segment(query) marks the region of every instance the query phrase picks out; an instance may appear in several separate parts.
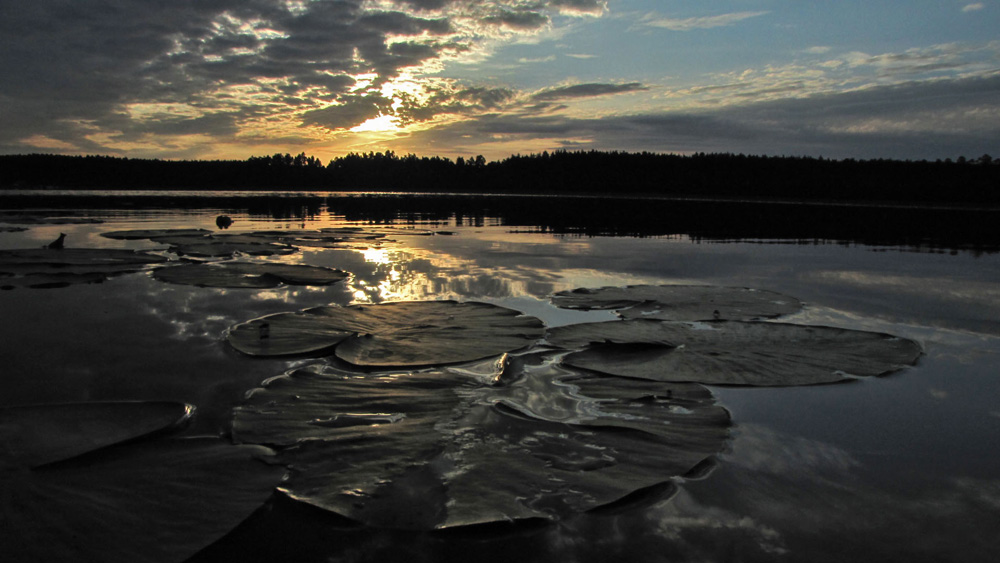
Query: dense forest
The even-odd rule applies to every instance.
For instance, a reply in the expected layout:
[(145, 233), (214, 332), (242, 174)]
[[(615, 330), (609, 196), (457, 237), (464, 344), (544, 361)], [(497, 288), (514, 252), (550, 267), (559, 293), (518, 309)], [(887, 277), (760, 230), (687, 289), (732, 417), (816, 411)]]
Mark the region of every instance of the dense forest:
[(488, 163), (484, 157), (451, 159), (439, 157), (398, 156), (389, 151), (383, 153), (349, 154), (324, 164), (314, 156), (282, 154), (252, 157), (241, 161), (172, 161), (101, 156), (21, 155), (0, 156), (0, 188), (141, 189), (219, 189), (364, 190), (451, 193), (653, 195), (661, 196), (842, 201), (1000, 204), (1000, 161), (986, 155), (973, 159), (922, 161), (831, 159), (804, 157), (779, 157), (700, 153), (692, 155), (614, 152), (558, 152), (515, 156)]

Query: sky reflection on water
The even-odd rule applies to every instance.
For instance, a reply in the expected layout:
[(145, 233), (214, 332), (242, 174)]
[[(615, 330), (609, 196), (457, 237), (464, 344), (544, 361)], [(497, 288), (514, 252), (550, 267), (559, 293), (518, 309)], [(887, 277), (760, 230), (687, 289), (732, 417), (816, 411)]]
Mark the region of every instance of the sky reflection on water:
[[(713, 392), (732, 413), (735, 434), (710, 476), (695, 480), (677, 480), (679, 491), (674, 497), (613, 517), (581, 517), (502, 538), (458, 539), (373, 532), (330, 532), (337, 541), (296, 536), (271, 538), (265, 547), (253, 535), (273, 523), (263, 514), (214, 549), (253, 560), (281, 554), (319, 561), (337, 557), (370, 560), (420, 549), (429, 559), (458, 559), (460, 549), (473, 549), (487, 560), (517, 552), (521, 559), (596, 561), (608, 556), (690, 561), (986, 560), (1000, 556), (994, 537), (1000, 522), (1000, 422), (1000, 255), (918, 253), (862, 245), (700, 244), (685, 236), (640, 238), (572, 236), (455, 221), (413, 226), (455, 232), (449, 235), (390, 234), (382, 243), (336, 250), (305, 247), (290, 256), (252, 259), (335, 267), (354, 274), (348, 281), (327, 287), (281, 287), (265, 290), (199, 288), (158, 282), (147, 273), (124, 274), (100, 284), (0, 292), (0, 362), (4, 367), (0, 396), (2, 405), (110, 399), (187, 401), (199, 407), (189, 434), (226, 433), (232, 407), (260, 381), (312, 360), (255, 359), (231, 351), (222, 340), (227, 327), (257, 316), (324, 305), (431, 299), (482, 300), (515, 308), (555, 325), (613, 318), (609, 312), (583, 313), (554, 309), (546, 297), (564, 289), (647, 283), (701, 283), (762, 288), (790, 294), (806, 302), (806, 309), (788, 321), (888, 332), (920, 341), (926, 353), (917, 366), (886, 378), (843, 385), (774, 389), (713, 388)], [(102, 238), (99, 233), (120, 229), (199, 227), (213, 230), (217, 209), (131, 216), (108, 212), (102, 224), (36, 225), (23, 232), (0, 233), (0, 248), (40, 247), (65, 231), (69, 247), (166, 249), (149, 241), (125, 241)], [(228, 232), (333, 227), (347, 224), (339, 218), (274, 220), (233, 213), (236, 223)], [(277, 513), (299, 519), (303, 514), (278, 506)]]

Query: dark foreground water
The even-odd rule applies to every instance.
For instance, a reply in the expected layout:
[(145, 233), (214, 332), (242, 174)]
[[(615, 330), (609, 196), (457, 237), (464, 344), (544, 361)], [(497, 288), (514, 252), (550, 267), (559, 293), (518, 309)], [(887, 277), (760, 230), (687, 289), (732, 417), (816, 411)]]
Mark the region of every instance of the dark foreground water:
[[(224, 212), (236, 221), (227, 232), (340, 227), (394, 228), (384, 241), (341, 248), (304, 248), (290, 255), (244, 259), (336, 267), (353, 276), (328, 287), (281, 286), (268, 289), (217, 289), (163, 283), (145, 271), (114, 276), (103, 282), (40, 289), (20, 287), (0, 293), (0, 406), (93, 401), (178, 401), (197, 406), (196, 415), (177, 436), (228, 436), (233, 410), (261, 381), (314, 361), (244, 357), (227, 346), (223, 335), (231, 325), (263, 315), (323, 305), (449, 299), (495, 303), (535, 316), (553, 326), (612, 317), (558, 310), (547, 301), (552, 293), (566, 289), (637, 284), (706, 284), (769, 289), (802, 299), (806, 308), (784, 321), (891, 333), (918, 341), (925, 350), (917, 365), (891, 375), (844, 384), (777, 388), (712, 387), (711, 392), (732, 415), (732, 434), (723, 450), (694, 476), (667, 478), (675, 487), (610, 514), (584, 514), (555, 521), (429, 532), (369, 529), (275, 493), (237, 527), (195, 555), (193, 561), (604, 561), (987, 561), (1000, 559), (1000, 269), (993, 212), (687, 202), (571, 201), (545, 198), (253, 197), (230, 193), (192, 199), (164, 193), (159, 197), (0, 197), (0, 249), (38, 248), (66, 232), (66, 248), (149, 248), (174, 261), (178, 257), (152, 241), (108, 239), (100, 233), (125, 229), (196, 228), (216, 230), (215, 217)], [(166, 527), (147, 531), (162, 544), (177, 540)], [(27, 507), (1, 503), (6, 524)], [(70, 522), (53, 534), (77, 534)]]

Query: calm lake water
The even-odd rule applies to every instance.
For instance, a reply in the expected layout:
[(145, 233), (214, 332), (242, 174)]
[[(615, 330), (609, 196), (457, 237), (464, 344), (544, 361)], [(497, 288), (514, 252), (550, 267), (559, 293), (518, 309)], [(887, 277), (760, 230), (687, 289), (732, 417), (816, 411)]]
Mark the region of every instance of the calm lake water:
[[(393, 230), (383, 242), (342, 248), (305, 248), (291, 255), (247, 259), (340, 268), (353, 276), (328, 287), (281, 286), (271, 289), (216, 289), (164, 283), (143, 272), (118, 275), (100, 283), (43, 289), (21, 288), (0, 292), (0, 406), (107, 400), (169, 400), (194, 404), (198, 410), (183, 435), (227, 435), (234, 406), (264, 380), (313, 361), (246, 358), (225, 345), (224, 334), (231, 325), (263, 315), (323, 305), (448, 299), (494, 303), (536, 316), (550, 326), (613, 318), (610, 313), (582, 313), (557, 309), (547, 299), (558, 290), (639, 284), (705, 284), (769, 289), (799, 298), (806, 308), (782, 321), (884, 332), (916, 340), (925, 350), (917, 365), (888, 376), (844, 384), (779, 388), (711, 387), (711, 391), (732, 416), (732, 436), (709, 470), (674, 480), (677, 493), (610, 515), (586, 514), (543, 525), (440, 533), (393, 532), (348, 526), (343, 521), (276, 496), (231, 533), (196, 556), (195, 561), (376, 561), (408, 560), (635, 561), (983, 561), (1000, 560), (1000, 253), (969, 226), (984, 217), (926, 230), (935, 215), (907, 211), (742, 204), (587, 200), (587, 209), (555, 198), (422, 198), (300, 194), (269, 199), (231, 192), (194, 197), (165, 193), (155, 197), (0, 196), (0, 249), (38, 248), (66, 233), (66, 247), (151, 249), (175, 261), (166, 246), (146, 240), (114, 240), (100, 233), (131, 229), (216, 228), (215, 216), (225, 213), (235, 220), (228, 233), (351, 226)], [(856, 237), (858, 217), (893, 227), (866, 226)]]

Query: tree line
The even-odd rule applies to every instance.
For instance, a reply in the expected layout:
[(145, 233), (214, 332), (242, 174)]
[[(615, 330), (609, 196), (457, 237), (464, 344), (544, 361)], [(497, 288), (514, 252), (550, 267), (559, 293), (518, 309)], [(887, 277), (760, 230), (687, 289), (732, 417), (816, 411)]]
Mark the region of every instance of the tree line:
[(350, 154), (324, 162), (305, 153), (250, 157), (245, 160), (190, 160), (176, 161), (105, 156), (72, 156), (41, 154), (0, 156), (0, 189), (56, 187), (70, 189), (221, 189), (440, 192), (447, 193), (650, 195), (670, 197), (689, 197), (847, 201), (883, 201), (925, 203), (1000, 203), (1000, 160), (986, 155), (972, 159), (918, 160), (839, 160), (811, 157), (763, 156), (723, 153), (686, 155), (608, 151), (561, 151), (513, 156), (489, 163), (482, 155), (471, 158), (420, 157), (411, 153), (403, 156), (388, 151)]

